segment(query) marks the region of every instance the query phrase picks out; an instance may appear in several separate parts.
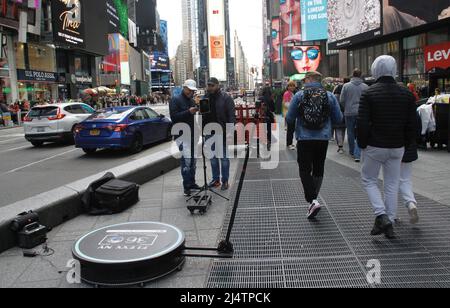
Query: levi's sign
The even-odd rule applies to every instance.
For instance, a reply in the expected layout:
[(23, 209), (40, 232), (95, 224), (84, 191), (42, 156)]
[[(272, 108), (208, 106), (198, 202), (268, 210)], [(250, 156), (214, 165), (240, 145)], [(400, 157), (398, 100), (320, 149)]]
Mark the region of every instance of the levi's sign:
[(450, 67), (450, 43), (447, 42), (442, 44), (434, 45), (425, 47), (425, 53), (426, 71), (429, 71), (435, 68), (439, 68), (446, 69)]

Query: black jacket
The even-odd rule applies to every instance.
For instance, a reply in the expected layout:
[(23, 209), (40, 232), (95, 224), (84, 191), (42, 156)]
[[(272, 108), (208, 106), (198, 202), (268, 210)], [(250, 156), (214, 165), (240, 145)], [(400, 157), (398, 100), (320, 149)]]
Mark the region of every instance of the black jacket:
[[(209, 95), (205, 96), (211, 100), (211, 104), (215, 104), (216, 117), (215, 118), (218, 124), (219, 124), (224, 128), (226, 128), (226, 124), (236, 124), (235, 103), (231, 96), (220, 90), (217, 94), (213, 95)], [(209, 120), (206, 120), (205, 125), (208, 124)]]
[[(191, 114), (189, 109), (196, 106), (194, 100), (187, 97), (182, 92), (182, 94), (173, 98), (172, 99), (169, 105), (171, 119), (174, 125), (178, 123), (183, 123), (188, 124), (191, 129), (191, 139), (194, 135), (195, 119), (195, 115)], [(179, 137), (178, 135), (174, 135), (175, 138)]]
[(363, 93), (360, 104), (357, 127), (358, 141), (359, 146), (364, 150), (368, 146), (383, 148), (395, 148), (408, 147), (416, 143), (416, 128), (417, 124), (415, 99), (412, 93), (405, 87), (399, 86), (392, 77), (382, 77), (371, 87)]

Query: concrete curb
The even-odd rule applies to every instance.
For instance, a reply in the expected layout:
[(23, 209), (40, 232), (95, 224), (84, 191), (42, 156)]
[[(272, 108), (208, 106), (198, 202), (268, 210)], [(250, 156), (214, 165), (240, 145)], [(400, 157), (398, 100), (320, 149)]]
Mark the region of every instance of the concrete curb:
[(32, 210), (38, 213), (42, 224), (50, 228), (53, 228), (69, 220), (74, 218), (82, 213), (81, 201), (81, 197), (89, 185), (89, 184), (103, 176), (107, 172), (111, 172), (118, 178), (137, 183), (141, 185), (154, 179), (180, 166), (180, 159), (174, 158), (169, 149), (161, 151), (140, 159), (97, 174), (41, 194), (25, 200), (20, 201), (2, 208), (0, 208), (0, 253), (16, 246), (17, 242), (15, 233), (9, 229), (11, 222), (19, 213)]

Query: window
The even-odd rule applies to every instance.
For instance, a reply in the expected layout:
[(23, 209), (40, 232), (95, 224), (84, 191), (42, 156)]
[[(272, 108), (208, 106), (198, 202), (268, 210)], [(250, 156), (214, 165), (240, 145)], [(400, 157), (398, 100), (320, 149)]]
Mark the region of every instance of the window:
[(447, 28), (443, 28), (427, 33), (428, 43), (428, 45), (433, 45), (438, 44), (449, 41), (449, 29)]
[(134, 113), (130, 116), (130, 120), (135, 121), (141, 121), (149, 118), (149, 115), (142, 109), (140, 109), (133, 112)]
[(91, 114), (95, 113), (95, 110), (91, 107), (87, 105), (80, 105), (83, 110), (86, 111), (83, 113)]
[(27, 12), (28, 14), (28, 19), (27, 17), (28, 25), (30, 25), (35, 26), (36, 24), (36, 9), (29, 8)]
[(159, 117), (159, 115), (154, 111), (150, 109), (145, 109), (145, 110), (147, 113), (150, 119), (160, 118)]

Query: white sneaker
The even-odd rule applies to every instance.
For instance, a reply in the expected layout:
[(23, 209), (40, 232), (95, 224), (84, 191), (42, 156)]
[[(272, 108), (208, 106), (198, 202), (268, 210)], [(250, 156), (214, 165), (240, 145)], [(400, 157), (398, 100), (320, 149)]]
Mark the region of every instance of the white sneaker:
[(419, 218), (418, 214), (417, 205), (413, 203), (409, 203), (408, 208), (408, 210), (410, 218), (410, 223), (413, 224), (417, 224), (419, 222)]
[(321, 209), (321, 207), (320, 203), (316, 200), (314, 200), (310, 206), (308, 210), (308, 213), (307, 218), (310, 220), (314, 219), (319, 213)]
[(295, 145), (291, 145), (287, 148), (289, 148), (289, 150), (293, 150), (293, 151), (297, 149)]

